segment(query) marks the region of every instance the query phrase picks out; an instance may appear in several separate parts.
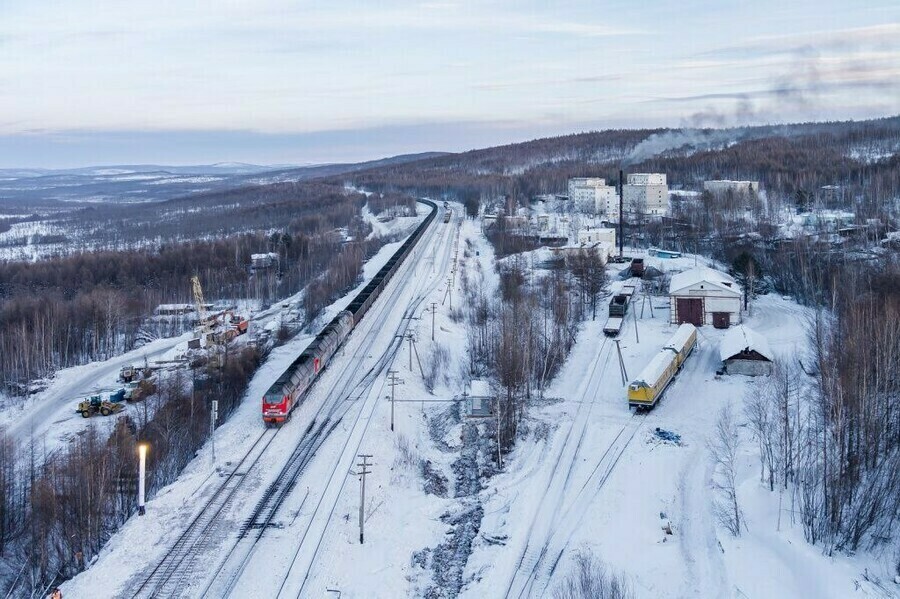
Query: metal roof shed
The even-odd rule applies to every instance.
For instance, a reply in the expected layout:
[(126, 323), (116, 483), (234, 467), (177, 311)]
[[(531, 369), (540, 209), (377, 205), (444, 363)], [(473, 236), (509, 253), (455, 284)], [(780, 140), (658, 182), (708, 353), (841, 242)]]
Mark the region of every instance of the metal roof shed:
[(774, 355), (765, 337), (742, 324), (728, 331), (720, 343), (720, 355), (725, 371), (730, 374), (741, 374), (751, 376), (767, 375), (771, 373), (773, 368)]

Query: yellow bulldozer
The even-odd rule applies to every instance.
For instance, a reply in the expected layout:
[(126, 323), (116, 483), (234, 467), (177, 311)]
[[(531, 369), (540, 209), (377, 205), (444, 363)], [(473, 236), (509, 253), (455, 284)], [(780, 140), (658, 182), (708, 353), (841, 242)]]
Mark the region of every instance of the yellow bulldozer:
[(105, 417), (123, 410), (124, 406), (120, 403), (115, 403), (104, 399), (99, 395), (94, 395), (79, 402), (76, 412), (81, 414), (82, 418), (88, 418), (95, 413), (99, 413)]

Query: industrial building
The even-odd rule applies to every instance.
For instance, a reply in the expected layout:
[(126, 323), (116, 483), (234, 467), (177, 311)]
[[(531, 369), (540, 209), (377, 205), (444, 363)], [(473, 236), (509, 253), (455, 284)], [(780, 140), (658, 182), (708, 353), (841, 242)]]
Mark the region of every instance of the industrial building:
[(623, 188), (623, 203), (626, 214), (656, 217), (661, 217), (669, 214), (669, 193), (665, 174), (657, 173), (635, 173), (627, 175), (627, 181)]
[(762, 335), (743, 325), (738, 325), (727, 332), (720, 343), (720, 358), (722, 362), (723, 370), (729, 374), (739, 374), (751, 376), (767, 375), (772, 373), (774, 356), (767, 341)]
[(568, 192), (569, 198), (578, 211), (602, 215), (608, 218), (618, 218), (618, 200), (615, 187), (606, 184), (605, 178), (571, 178), (568, 182)]
[(703, 186), (704, 190), (716, 195), (722, 195), (729, 191), (736, 193), (759, 193), (759, 181), (753, 181), (719, 180), (709, 180), (704, 182)]
[(616, 229), (603, 227), (590, 227), (581, 229), (578, 233), (577, 238), (578, 245), (584, 247), (591, 247), (600, 242), (606, 242), (615, 248), (616, 240)]
[(732, 277), (722, 272), (706, 267), (698, 267), (675, 275), (671, 278), (669, 291), (671, 322), (675, 324), (690, 323), (696, 326), (711, 325), (717, 328), (725, 328), (742, 322), (742, 290)]
[(258, 270), (265, 269), (274, 266), (278, 261), (280, 256), (276, 253), (260, 253), (260, 254), (251, 254), (251, 269)]

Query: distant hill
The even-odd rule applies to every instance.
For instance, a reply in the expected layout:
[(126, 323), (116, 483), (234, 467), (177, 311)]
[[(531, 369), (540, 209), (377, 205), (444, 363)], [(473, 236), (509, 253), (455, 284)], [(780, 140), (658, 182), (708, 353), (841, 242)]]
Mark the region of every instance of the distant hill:
[(327, 177), (436, 157), (444, 154), (434, 152), (399, 156), (358, 163), (330, 164), (302, 166), (288, 165), (258, 165), (242, 163), (219, 163), (207, 165), (174, 166), (160, 165), (109, 165), (67, 169), (0, 169), (0, 207), (26, 209), (58, 207), (61, 202), (65, 205), (103, 202), (128, 204), (163, 201), (199, 193), (272, 183), (298, 181)]
[(789, 194), (802, 190), (814, 193), (824, 185), (837, 185), (847, 190), (848, 198), (868, 193), (867, 198), (882, 204), (900, 196), (900, 116), (860, 121), (791, 124), (723, 129), (659, 129), (594, 131), (541, 139), (367, 169), (353, 174), (354, 184), (374, 190), (400, 189), (421, 195), (462, 197), (476, 194), (482, 197), (506, 196), (521, 199), (564, 190), (568, 177), (592, 175), (616, 181), (620, 167), (630, 172), (666, 172), (671, 188), (698, 189), (706, 178), (758, 179), (769, 192)]

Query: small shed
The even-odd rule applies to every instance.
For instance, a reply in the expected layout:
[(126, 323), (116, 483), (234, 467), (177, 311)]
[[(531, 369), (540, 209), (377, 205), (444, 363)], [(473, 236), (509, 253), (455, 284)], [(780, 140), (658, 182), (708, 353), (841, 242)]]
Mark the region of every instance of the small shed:
[(740, 374), (754, 376), (772, 374), (774, 356), (765, 337), (742, 324), (727, 331), (720, 344), (720, 356), (723, 366), (723, 370), (729, 374)]
[(475, 379), (470, 382), (469, 388), (466, 394), (466, 415), (469, 417), (489, 417), (493, 415), (493, 403), (494, 401), (488, 381), (480, 379)]
[(258, 270), (270, 268), (278, 262), (279, 256), (277, 253), (263, 253), (259, 254), (251, 254), (251, 269)]
[(706, 324), (725, 329), (742, 321), (742, 291), (734, 279), (727, 274), (708, 267), (698, 267), (672, 276), (669, 289), (671, 322), (675, 324), (689, 323), (699, 326)]

